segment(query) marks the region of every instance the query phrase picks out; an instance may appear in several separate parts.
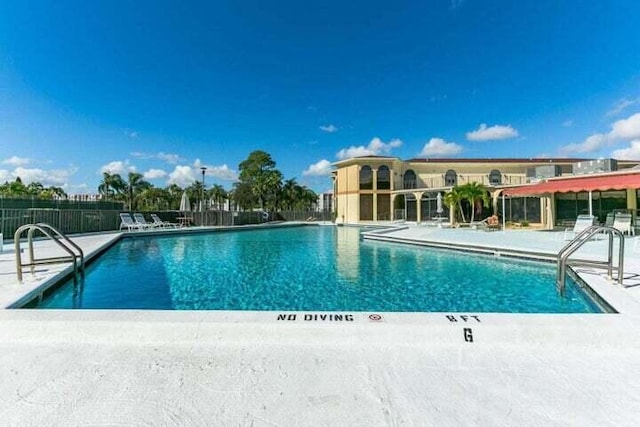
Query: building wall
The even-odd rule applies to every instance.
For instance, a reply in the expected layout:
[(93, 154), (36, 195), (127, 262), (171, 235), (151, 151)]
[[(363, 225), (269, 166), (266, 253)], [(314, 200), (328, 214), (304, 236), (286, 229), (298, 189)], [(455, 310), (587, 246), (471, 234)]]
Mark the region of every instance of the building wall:
[[(558, 166), (564, 174), (571, 173), (572, 164), (577, 160), (567, 159), (557, 159), (541, 161), (522, 160), (514, 159), (510, 161), (450, 161), (402, 161), (396, 158), (370, 157), (353, 159), (338, 163), (335, 173), (336, 180), (335, 209), (337, 222), (353, 223), (368, 222), (370, 217), (374, 221), (394, 220), (393, 200), (400, 194), (410, 193), (418, 199), (430, 192), (446, 191), (450, 188), (445, 179), (446, 172), (453, 169), (457, 175), (457, 185), (476, 182), (487, 186), (493, 199), (491, 209), (496, 210), (500, 189), (505, 186), (526, 184), (528, 175), (538, 166)], [(538, 216), (548, 227), (553, 227), (555, 204), (554, 198), (544, 198), (541, 202)], [(390, 168), (391, 190), (376, 189), (377, 169), (384, 165)], [(373, 173), (373, 188), (360, 190), (359, 174), (363, 166), (371, 166)], [(410, 170), (416, 174), (416, 186), (405, 189), (404, 184), (405, 173)], [(493, 185), (490, 180), (490, 174), (494, 169), (500, 172), (500, 184)], [(369, 209), (361, 212), (361, 195), (367, 195), (363, 199)], [(628, 204), (635, 204), (635, 198), (629, 197)], [(621, 160), (619, 167), (623, 168), (629, 166)], [(380, 195), (388, 195), (389, 207), (386, 207), (387, 196), (377, 197)], [(420, 215), (420, 220), (426, 220)]]

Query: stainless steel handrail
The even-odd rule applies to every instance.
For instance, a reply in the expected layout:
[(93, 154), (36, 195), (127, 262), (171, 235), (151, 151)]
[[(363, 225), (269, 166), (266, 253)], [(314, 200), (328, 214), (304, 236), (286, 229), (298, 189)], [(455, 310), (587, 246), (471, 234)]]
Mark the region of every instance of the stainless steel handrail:
[[(74, 279), (77, 283), (77, 276), (79, 272), (84, 276), (84, 254), (81, 248), (53, 226), (43, 223), (29, 224), (19, 227), (14, 234), (14, 244), (16, 256), (16, 266), (18, 282), (22, 284), (23, 278), (23, 267), (30, 267), (31, 274), (35, 274), (35, 265), (62, 263), (69, 262), (73, 262)], [(37, 230), (53, 241), (69, 255), (68, 257), (51, 257), (39, 259), (35, 259), (33, 244), (33, 233)], [(29, 247), (29, 262), (23, 264), (22, 261), (20, 237), (27, 230), (27, 240)], [(80, 264), (78, 268), (78, 260)]]
[(558, 267), (556, 280), (559, 292), (563, 297), (565, 294), (565, 288), (567, 264), (569, 261), (569, 257), (573, 254), (596, 234), (605, 233), (608, 235), (608, 256), (607, 261), (579, 260), (572, 261), (574, 265), (579, 265), (597, 267), (606, 267), (608, 280), (613, 280), (613, 247), (614, 235), (619, 237), (619, 251), (618, 256), (617, 279), (618, 284), (623, 285), (624, 263), (624, 234), (615, 228), (606, 226), (590, 226), (581, 232), (571, 241), (560, 250), (557, 256)]

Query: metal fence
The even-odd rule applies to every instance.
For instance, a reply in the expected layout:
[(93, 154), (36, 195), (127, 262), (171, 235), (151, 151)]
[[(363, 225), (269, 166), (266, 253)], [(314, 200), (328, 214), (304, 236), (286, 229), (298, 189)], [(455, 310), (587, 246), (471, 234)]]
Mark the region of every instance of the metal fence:
[[(0, 232), (6, 240), (11, 240), (19, 227), (26, 224), (41, 223), (48, 223), (66, 234), (73, 234), (119, 230), (121, 221), (119, 215), (123, 211), (119, 210), (27, 208), (25, 209), (0, 209)], [(203, 212), (188, 212), (168, 211), (142, 212), (147, 220), (151, 222), (150, 214), (155, 213), (164, 221), (175, 223), (180, 222), (187, 225), (202, 226), (227, 226), (257, 224), (273, 221), (331, 221), (331, 213), (310, 211), (298, 212), (289, 211), (285, 212), (242, 212), (214, 211), (210, 210)]]
[(96, 200), (64, 199), (57, 200), (36, 198), (31, 196), (19, 198), (17, 197), (8, 197), (0, 196), (0, 209), (54, 209), (77, 210), (113, 210), (120, 211), (124, 209), (124, 202)]

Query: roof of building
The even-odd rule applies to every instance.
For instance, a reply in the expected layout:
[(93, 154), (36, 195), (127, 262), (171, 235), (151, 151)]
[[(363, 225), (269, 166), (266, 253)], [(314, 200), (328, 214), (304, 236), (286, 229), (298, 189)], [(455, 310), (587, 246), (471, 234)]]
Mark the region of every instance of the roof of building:
[(581, 158), (414, 158), (406, 161), (412, 163), (573, 163), (586, 161), (595, 159)]
[(595, 174), (577, 175), (573, 176), (550, 178), (539, 183), (521, 186), (505, 189), (504, 194), (512, 196), (539, 195), (557, 193), (593, 191), (621, 190), (628, 189), (636, 189), (640, 188), (640, 171), (628, 169), (629, 170)]

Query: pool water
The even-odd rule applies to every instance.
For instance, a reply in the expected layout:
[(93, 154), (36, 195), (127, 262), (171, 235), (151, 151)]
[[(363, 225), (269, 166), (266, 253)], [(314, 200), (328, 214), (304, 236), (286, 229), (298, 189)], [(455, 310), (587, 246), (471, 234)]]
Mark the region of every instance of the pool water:
[(531, 262), (388, 243), (363, 241), (359, 237), (360, 229), (347, 227), (308, 227), (168, 236), (124, 238), (88, 267), (84, 285), (77, 287), (69, 281), (39, 303), (31, 304), (37, 308), (212, 310), (242, 310), (438, 312), (580, 313), (601, 312), (574, 283), (568, 283), (566, 297), (560, 297), (555, 286), (555, 268), (553, 264)]

